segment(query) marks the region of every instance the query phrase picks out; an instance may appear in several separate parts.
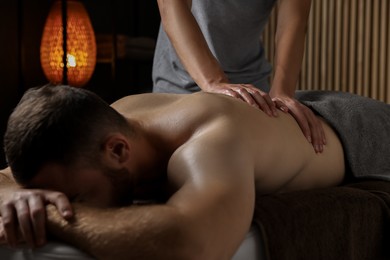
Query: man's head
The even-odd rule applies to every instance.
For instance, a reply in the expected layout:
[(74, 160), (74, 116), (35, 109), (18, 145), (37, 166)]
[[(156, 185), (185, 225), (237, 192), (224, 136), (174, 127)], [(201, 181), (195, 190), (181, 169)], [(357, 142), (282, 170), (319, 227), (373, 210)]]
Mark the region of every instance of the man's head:
[(4, 143), (7, 160), (16, 181), (23, 185), (27, 185), (45, 165), (52, 163), (65, 166), (77, 164), (95, 165), (99, 163), (98, 157), (107, 133), (118, 132), (131, 136), (131, 130), (125, 118), (94, 94), (86, 90), (65, 86), (47, 86), (31, 89), (26, 92), (10, 117), (4, 139)]

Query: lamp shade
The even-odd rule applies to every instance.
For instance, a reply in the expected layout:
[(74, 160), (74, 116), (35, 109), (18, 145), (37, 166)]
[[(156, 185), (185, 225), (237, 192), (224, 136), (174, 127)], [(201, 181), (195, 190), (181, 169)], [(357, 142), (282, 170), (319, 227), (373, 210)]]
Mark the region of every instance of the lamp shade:
[[(66, 6), (66, 19), (67, 23), (66, 30), (66, 61), (67, 83), (72, 86), (80, 87), (86, 84), (92, 76), (96, 63), (96, 41), (92, 25), (87, 12), (85, 8), (81, 2), (74, 0), (67, 0)], [(52, 6), (46, 21), (42, 37), (40, 52), (41, 64), (45, 75), (50, 82), (54, 84), (59, 84), (63, 83), (64, 64), (63, 59), (64, 54), (63, 43), (63, 31), (62, 4), (60, 0), (56, 0)]]

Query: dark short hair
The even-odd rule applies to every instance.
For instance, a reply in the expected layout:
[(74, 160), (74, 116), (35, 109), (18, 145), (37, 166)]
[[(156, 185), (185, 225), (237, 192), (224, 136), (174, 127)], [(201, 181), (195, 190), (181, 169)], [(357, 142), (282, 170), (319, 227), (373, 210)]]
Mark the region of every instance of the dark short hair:
[(81, 160), (92, 163), (97, 157), (105, 135), (110, 131), (119, 131), (127, 134), (131, 131), (126, 119), (95, 94), (87, 90), (66, 86), (57, 86), (47, 85), (43, 87), (28, 89), (9, 118), (4, 140), (4, 147), (7, 161), (17, 182), (24, 185), (29, 183), (44, 164), (51, 162), (66, 165), (70, 165)]

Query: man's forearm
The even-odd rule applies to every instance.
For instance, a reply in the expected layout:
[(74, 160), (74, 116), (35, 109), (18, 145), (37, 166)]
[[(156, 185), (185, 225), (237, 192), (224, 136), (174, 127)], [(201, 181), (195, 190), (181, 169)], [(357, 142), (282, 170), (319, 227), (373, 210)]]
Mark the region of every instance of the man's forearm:
[(9, 167), (6, 168), (0, 171), (0, 185), (6, 185), (4, 186), (13, 185), (17, 185), (13, 178), (12, 173)]
[(86, 207), (82, 205), (74, 205), (75, 217), (73, 221), (67, 222), (61, 218), (54, 207), (48, 205), (48, 229), (49, 233), (60, 239), (81, 249), (93, 256), (99, 259), (188, 259), (189, 251), (187, 245), (189, 245), (185, 232), (182, 228), (182, 220), (173, 208), (164, 205), (144, 206), (134, 206), (123, 208), (106, 208), (108, 209)]
[(8, 168), (1, 170), (0, 171), (0, 202), (1, 200), (1, 194), (4, 192), (9, 192), (9, 191), (20, 187), (15, 181), (12, 175), (10, 168), (8, 166)]

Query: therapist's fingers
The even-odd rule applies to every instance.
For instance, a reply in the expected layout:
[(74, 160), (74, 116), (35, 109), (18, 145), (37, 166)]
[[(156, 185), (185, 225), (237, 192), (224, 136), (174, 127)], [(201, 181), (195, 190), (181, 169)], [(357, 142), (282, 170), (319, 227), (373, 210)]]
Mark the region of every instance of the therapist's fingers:
[(240, 84), (240, 87), (238, 87), (240, 93), (244, 98), (247, 103), (260, 109), (270, 116), (278, 116), (275, 104), (272, 100), (268, 93), (262, 91), (258, 89), (254, 86), (250, 84)]
[(303, 105), (301, 105), (302, 108), (305, 112), (306, 118), (308, 122), (310, 128), (313, 146), (316, 152), (319, 153), (323, 152), (323, 148), (325, 144), (325, 134), (323, 128), (323, 126), (321, 120), (317, 118), (311, 110), (307, 107)]
[(308, 117), (309, 125), (311, 129), (313, 144), (315, 148), (315, 151), (319, 153), (323, 152), (323, 149), (325, 144), (324, 139), (325, 139), (325, 135), (323, 129), (322, 122), (313, 114), (315, 113), (309, 113)]
[(270, 116), (277, 116), (277, 110), (275, 104), (272, 100), (268, 93), (262, 91), (250, 84), (238, 84), (224, 83), (215, 84), (215, 85), (207, 90), (208, 92), (224, 94), (241, 100), (247, 103), (252, 106), (260, 109)]
[(289, 112), (289, 109), (287, 105), (282, 101), (278, 99), (273, 99), (274, 105), (275, 103), (276, 108), (278, 108), (284, 112), (287, 113)]
[(251, 93), (254, 98), (259, 106), (260, 106), (260, 108), (270, 116), (278, 116), (277, 110), (275, 104), (272, 100), (270, 96), (266, 93), (258, 90), (252, 90)]
[(311, 109), (297, 100), (293, 98), (286, 96), (278, 96), (273, 98), (274, 103), (275, 101), (276, 106), (284, 111), (288, 111), (295, 119), (299, 125), (304, 135), (307, 139), (312, 145), (316, 153), (321, 153), (326, 143), (326, 139), (325, 134), (321, 120), (316, 116)]
[(236, 92), (240, 95), (243, 101), (244, 101), (250, 105), (256, 107), (256, 108), (260, 108), (258, 104), (251, 94), (252, 93), (249, 93), (247, 89), (243, 88), (236, 88)]
[(226, 89), (223, 91), (221, 93), (232, 97), (238, 99), (239, 99), (245, 102), (245, 101), (239, 93), (229, 88), (230, 89)]
[(308, 120), (307, 120), (305, 115), (302, 113), (297, 113), (292, 109), (290, 109), (290, 112), (296, 120), (300, 127), (304, 135), (311, 144), (312, 142), (312, 138), (311, 131)]
[(321, 122), (314, 114), (309, 108), (301, 104), (297, 104), (297, 105), (293, 107), (288, 107), (290, 108), (290, 112), (294, 117), (300, 126), (304, 134), (308, 140), (312, 145), (316, 153), (320, 153), (323, 151), (324, 141), (324, 137), (325, 137), (323, 129)]

